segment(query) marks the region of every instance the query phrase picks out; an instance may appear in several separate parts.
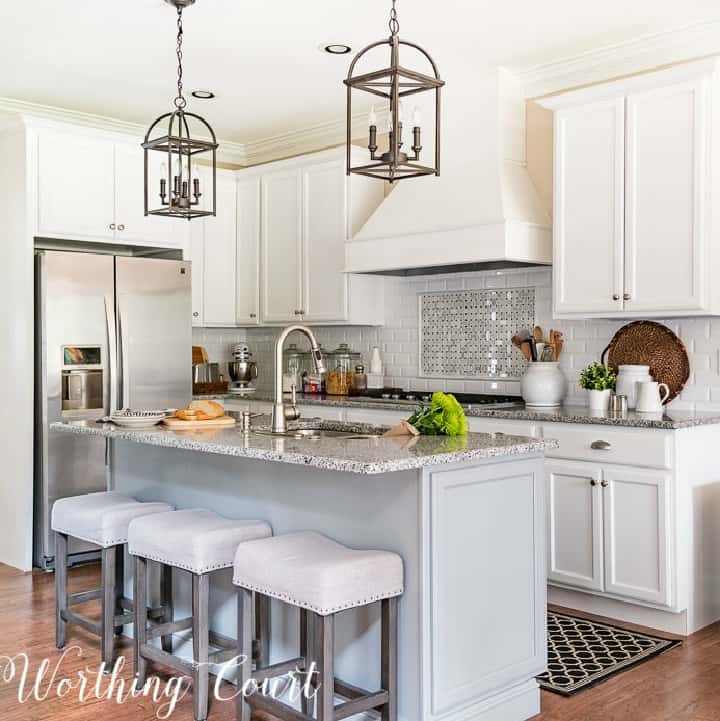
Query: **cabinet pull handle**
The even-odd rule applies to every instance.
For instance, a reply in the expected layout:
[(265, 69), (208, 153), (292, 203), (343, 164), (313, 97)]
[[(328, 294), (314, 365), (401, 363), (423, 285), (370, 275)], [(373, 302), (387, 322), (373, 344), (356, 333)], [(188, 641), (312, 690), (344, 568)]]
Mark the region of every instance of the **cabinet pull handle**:
[(602, 482), (601, 480), (601, 485), (603, 488), (608, 486), (608, 481), (604, 480)]
[(619, 294), (615, 293), (616, 294), (613, 294), (612, 298), (614, 301), (618, 301), (620, 298)]
[(116, 229), (116, 227), (115, 223), (111, 223), (110, 225), (109, 223), (109, 229), (114, 230)]
[(251, 313), (250, 312), (249, 317), (254, 319), (255, 318), (257, 317), (256, 313)]
[(297, 315), (302, 315), (302, 310), (296, 309), (295, 311), (294, 309), (294, 314)]
[(590, 445), (591, 449), (600, 450), (609, 450), (611, 447), (611, 443), (603, 440), (595, 440)]
[(193, 317), (197, 318), (198, 316), (199, 318), (199, 312), (193, 312)]
[(629, 293), (624, 293), (623, 295), (623, 299), (626, 300), (631, 300), (631, 294)]
[(590, 484), (591, 486), (595, 487), (597, 485), (597, 481), (595, 479), (591, 479)]
[(124, 224), (119, 224), (117, 227), (119, 231), (123, 231), (125, 228)]

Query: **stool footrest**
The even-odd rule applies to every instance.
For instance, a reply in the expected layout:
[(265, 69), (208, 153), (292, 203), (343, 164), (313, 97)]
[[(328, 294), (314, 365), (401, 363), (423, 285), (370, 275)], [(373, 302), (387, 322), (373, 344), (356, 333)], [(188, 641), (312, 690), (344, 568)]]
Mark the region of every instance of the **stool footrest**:
[(237, 656), (237, 650), (235, 649), (226, 648), (209, 654), (209, 663), (214, 664), (223, 664)]
[(77, 605), (88, 601), (101, 599), (103, 594), (101, 588), (96, 590), (87, 591), (67, 595), (67, 605)]
[(297, 658), (275, 664), (270, 666), (255, 670), (251, 676), (259, 683), (265, 680), (286, 674), (297, 669), (303, 670), (306, 665), (306, 659), (303, 657), (297, 657)]
[(187, 618), (178, 621), (160, 624), (156, 624), (147, 630), (146, 635), (147, 639), (153, 639), (162, 636), (170, 635), (184, 631), (192, 628), (192, 618)]
[(61, 617), (63, 621), (77, 625), (83, 628), (87, 631), (97, 636), (101, 636), (101, 625), (82, 616), (69, 609), (63, 609), (61, 612)]
[(209, 633), (209, 643), (213, 646), (224, 649), (231, 649), (235, 650), (237, 647), (237, 640), (210, 630)]
[(264, 711), (272, 716), (277, 714), (284, 721), (315, 721), (314, 717), (303, 713), (283, 702), (266, 696), (258, 692), (247, 697), (247, 702), (253, 710)]
[(169, 667), (178, 672), (192, 677), (195, 670), (193, 664), (173, 654), (154, 647), (147, 644), (142, 644), (139, 649), (140, 656), (148, 660)]
[(129, 625), (134, 623), (134, 614), (128, 612), (124, 612), (115, 616), (113, 620), (113, 626), (118, 627), (124, 625)]
[[(333, 721), (337, 721), (381, 706), (388, 702), (389, 696), (388, 691), (378, 691), (378, 692), (356, 697), (356, 698), (338, 705), (334, 709), (334, 717)], [(336, 685), (336, 691), (342, 695), (338, 690)]]

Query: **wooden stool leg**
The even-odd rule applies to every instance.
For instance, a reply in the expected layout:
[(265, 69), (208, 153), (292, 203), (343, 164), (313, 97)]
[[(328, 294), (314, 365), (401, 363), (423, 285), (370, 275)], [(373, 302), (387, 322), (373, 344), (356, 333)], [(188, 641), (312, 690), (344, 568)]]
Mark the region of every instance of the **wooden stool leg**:
[[(310, 651), (311, 646), (309, 642), (308, 610), (301, 608), (299, 611), (299, 655), (305, 659), (305, 673), (307, 674), (310, 670), (313, 655)], [(301, 698), (301, 709), (304, 714), (309, 714), (310, 701), (303, 692)]]
[(334, 615), (322, 616), (313, 614), (316, 631), (316, 643), (318, 654), (317, 662), (318, 666), (319, 683), (317, 695), (317, 721), (333, 721), (334, 711)]
[(392, 598), (381, 601), (381, 687), (389, 693), (388, 702), (381, 708), (381, 721), (397, 721), (397, 646), (398, 624), (398, 598)]
[(240, 665), (237, 678), (238, 694), (236, 698), (237, 721), (251, 721), (251, 709), (242, 693), (245, 685), (252, 676), (252, 648), (253, 644), (252, 631), (252, 592), (243, 588), (239, 588), (237, 598), (237, 654), (238, 658), (245, 657), (245, 662)]
[(110, 673), (114, 659), (114, 621), (116, 602), (115, 588), (116, 584), (116, 545), (108, 548), (103, 548), (101, 556), (101, 588), (102, 598), (101, 605), (102, 609), (101, 626), (101, 651), (102, 660), (105, 664), (105, 672)]
[[(161, 569), (161, 604), (164, 609), (162, 623), (172, 623), (174, 619), (173, 588), (172, 585), (172, 567), (166, 564), (162, 564)], [(173, 636), (170, 634), (161, 637), (161, 646), (164, 651), (172, 654), (173, 646)]]
[(61, 649), (64, 647), (66, 638), (66, 622), (62, 617), (63, 612), (67, 609), (67, 548), (68, 540), (67, 535), (55, 532), (56, 547), (55, 560), (55, 582), (56, 604), (56, 648)]
[(192, 624), (194, 667), (193, 682), (194, 680), (193, 696), (195, 721), (203, 721), (207, 718), (209, 694), (209, 574), (192, 575)]
[(255, 637), (257, 640), (257, 648), (256, 669), (267, 667), (270, 663), (269, 653), (270, 631), (270, 600), (268, 596), (255, 592)]
[(145, 685), (147, 674), (147, 662), (141, 653), (141, 649), (147, 640), (147, 593), (146, 584), (147, 560), (135, 555), (134, 582), (134, 611), (135, 615), (134, 630), (134, 669), (137, 687), (141, 688)]
[[(124, 597), (125, 581), (125, 549), (124, 545), (116, 545), (115, 584), (115, 615), (119, 615), (123, 613), (122, 601)], [(121, 635), (123, 631), (123, 625), (114, 627), (114, 631), (116, 635)]]

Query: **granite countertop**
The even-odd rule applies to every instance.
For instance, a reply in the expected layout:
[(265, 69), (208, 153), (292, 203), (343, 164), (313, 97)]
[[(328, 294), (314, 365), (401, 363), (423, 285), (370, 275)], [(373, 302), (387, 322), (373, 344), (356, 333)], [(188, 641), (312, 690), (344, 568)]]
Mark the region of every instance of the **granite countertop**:
[(386, 427), (325, 421), (320, 422), (308, 420), (290, 424), (294, 430), (309, 427), (366, 434), (360, 438), (324, 437), (318, 440), (280, 436), (266, 435), (256, 432), (269, 429), (270, 416), (262, 416), (255, 419), (253, 432), (244, 435), (236, 427), (202, 430), (172, 431), (162, 426), (144, 430), (123, 429), (112, 424), (87, 421), (54, 423), (49, 427), (54, 431), (119, 439), (144, 444), (209, 453), (311, 466), (322, 469), (364, 474), (376, 474), (410, 470), (446, 464), (468, 462), (495, 457), (538, 453), (558, 446), (556, 441), (500, 434), (474, 433), (456, 437), (434, 436), (406, 437), (367, 437), (367, 435), (382, 433)]
[[(594, 412), (585, 406), (571, 405), (548, 408), (530, 408), (523, 405), (490, 408), (480, 405), (464, 405), (467, 417), (491, 418), (545, 422), (554, 422), (603, 425), (670, 430), (674, 430), (704, 425), (720, 424), (720, 411), (677, 411), (667, 407), (659, 414), (642, 414), (630, 410), (624, 418), (616, 418)], [(322, 396), (298, 395), (298, 405), (316, 405), (336, 407), (408, 411), (408, 417), (421, 402), (417, 401), (374, 400), (362, 397)], [(272, 394), (261, 391), (256, 392), (243, 398), (234, 394), (207, 396), (194, 396), (198, 398), (214, 398), (226, 400), (236, 400), (272, 402), (273, 398)]]

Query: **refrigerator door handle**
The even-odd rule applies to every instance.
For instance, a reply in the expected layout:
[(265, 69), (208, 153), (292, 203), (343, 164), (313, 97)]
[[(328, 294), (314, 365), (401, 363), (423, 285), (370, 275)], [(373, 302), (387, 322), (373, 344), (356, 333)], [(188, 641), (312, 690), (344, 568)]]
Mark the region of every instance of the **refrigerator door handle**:
[(108, 345), (109, 387), (109, 397), (107, 405), (106, 412), (109, 415), (118, 409), (118, 387), (119, 375), (117, 345), (117, 332), (115, 320), (114, 303), (114, 299), (109, 295), (105, 295), (105, 304)]
[(129, 366), (127, 358), (127, 352), (128, 346), (126, 336), (126, 329), (123, 317), (121, 302), (118, 297), (117, 310), (117, 319), (118, 331), (117, 336), (118, 350), (117, 354), (118, 358), (118, 364), (119, 396), (121, 403), (121, 408), (125, 409), (129, 408), (129, 394), (130, 390), (129, 373)]

